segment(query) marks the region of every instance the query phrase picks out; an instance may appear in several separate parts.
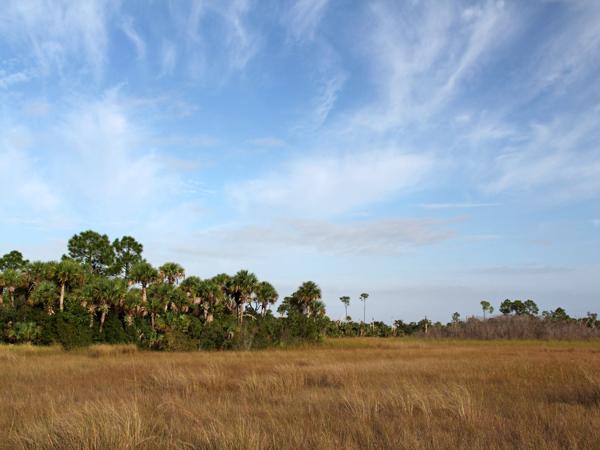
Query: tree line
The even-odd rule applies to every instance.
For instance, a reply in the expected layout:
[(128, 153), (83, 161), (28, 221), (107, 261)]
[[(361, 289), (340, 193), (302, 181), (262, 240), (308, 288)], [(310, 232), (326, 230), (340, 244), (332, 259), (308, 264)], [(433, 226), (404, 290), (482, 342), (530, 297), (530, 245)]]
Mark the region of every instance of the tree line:
[(129, 235), (111, 241), (107, 235), (88, 230), (75, 235), (68, 241), (67, 252), (60, 261), (27, 261), (19, 251), (11, 251), (0, 258), (0, 339), (9, 342), (60, 343), (69, 348), (97, 342), (119, 343), (130, 342), (152, 349), (237, 348), (257, 347), (309, 340), (319, 340), (326, 311), (319, 286), (311, 281), (304, 282), (294, 293), (284, 298), (277, 310), (279, 318), (270, 310), (280, 297), (271, 282), (259, 280), (252, 272), (243, 269), (232, 275), (223, 273), (204, 279), (194, 275), (188, 276), (180, 264), (171, 261), (154, 268), (143, 256), (143, 245)]
[(255, 348), (319, 340), (324, 336), (404, 336), (408, 335), (470, 337), (594, 337), (600, 329), (596, 313), (580, 319), (571, 318), (563, 308), (539, 313), (539, 309), (533, 300), (505, 300), (498, 306), (502, 316), (492, 317), (494, 309), (489, 301), (481, 301), (483, 320), (473, 317), (462, 321), (457, 311), (449, 323), (433, 322), (425, 318), (417, 322), (395, 321), (390, 325), (380, 321), (367, 322), (366, 308), (369, 294), (365, 292), (357, 297), (363, 304), (363, 321), (355, 322), (348, 314), (350, 296), (339, 297), (345, 309), (344, 320), (332, 320), (327, 317), (319, 286), (313, 280), (302, 283), (294, 293), (282, 299), (275, 313), (273, 309), (280, 295), (270, 282), (258, 279), (252, 272), (241, 270), (232, 275), (223, 273), (204, 279), (194, 275), (188, 276), (180, 264), (169, 261), (156, 268), (143, 257), (143, 245), (129, 235), (111, 241), (107, 235), (88, 230), (75, 235), (68, 241), (67, 252), (59, 261), (28, 261), (17, 249), (0, 257), (0, 341), (13, 343), (28, 342), (39, 344), (59, 343), (68, 348), (98, 343), (135, 343), (141, 347), (160, 350)]

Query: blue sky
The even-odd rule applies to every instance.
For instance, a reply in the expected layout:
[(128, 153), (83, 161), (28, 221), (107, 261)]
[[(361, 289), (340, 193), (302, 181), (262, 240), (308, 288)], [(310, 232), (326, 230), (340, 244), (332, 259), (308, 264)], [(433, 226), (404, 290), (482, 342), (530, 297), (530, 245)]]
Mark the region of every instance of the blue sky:
[(7, 0), (0, 11), (0, 253), (18, 248), (30, 259), (61, 257), (71, 234), (90, 228), (114, 236), (132, 235), (144, 243), (146, 256), (155, 264), (174, 259), (200, 277), (247, 268), (275, 284), (283, 297), (308, 278), (320, 283), (330, 317), (342, 317), (341, 294), (353, 297), (349, 313), (357, 319), (363, 314), (357, 295), (369, 291), (368, 316), (381, 320), (430, 318), (448, 321), (451, 313), (478, 314), (481, 299), (532, 298), (544, 309), (562, 306), (575, 315), (600, 310), (600, 3), (594, 0), (486, 2), (300, 0), (296, 1), (74, 1)]

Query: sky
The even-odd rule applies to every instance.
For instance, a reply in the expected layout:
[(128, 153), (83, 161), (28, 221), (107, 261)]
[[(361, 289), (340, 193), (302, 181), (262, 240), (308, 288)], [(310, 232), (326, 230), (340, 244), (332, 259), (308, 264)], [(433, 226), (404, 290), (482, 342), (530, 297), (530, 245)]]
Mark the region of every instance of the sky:
[(0, 254), (19, 248), (28, 259), (60, 259), (71, 235), (90, 228), (114, 238), (129, 234), (145, 244), (145, 256), (155, 265), (174, 260), (201, 278), (246, 268), (274, 284), (283, 298), (308, 279), (320, 284), (329, 316), (343, 318), (342, 294), (351, 296), (350, 316), (362, 319), (361, 291), (369, 293), (367, 320), (449, 320), (453, 311), (465, 316), (481, 314), (479, 302), (485, 298), (497, 306), (504, 298), (534, 299), (543, 310), (561, 306), (574, 316), (600, 310), (600, 5), (597, 0), (468, 1), (234, 0), (230, 1), (4, 0), (0, 14)]

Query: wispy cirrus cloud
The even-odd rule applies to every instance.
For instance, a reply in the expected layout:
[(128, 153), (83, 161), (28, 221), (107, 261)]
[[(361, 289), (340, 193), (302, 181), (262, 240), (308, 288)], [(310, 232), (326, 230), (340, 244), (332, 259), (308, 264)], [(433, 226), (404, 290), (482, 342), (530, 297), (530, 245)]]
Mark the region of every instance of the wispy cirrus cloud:
[(464, 8), (458, 3), (420, 2), (395, 3), (391, 2), (376, 2), (370, 5), (370, 19), (368, 31), (368, 50), (376, 49), (367, 56), (372, 58), (372, 74), (378, 93), (377, 101), (357, 112), (351, 124), (364, 126), (375, 131), (384, 131), (395, 128), (409, 122), (419, 122), (426, 120), (446, 106), (463, 86), (465, 80), (472, 76), (492, 54), (494, 49), (510, 40), (518, 20), (512, 13), (510, 6), (502, 2), (488, 2)]
[(116, 9), (115, 2), (107, 0), (93, 0), (82, 2), (74, 2), (62, 0), (50, 3), (42, 0), (19, 1), (7, 0), (0, 11), (0, 34), (16, 48), (27, 49), (23, 57), (34, 59), (37, 67), (45, 73), (63, 73), (71, 66), (67, 63), (73, 58), (85, 62), (87, 66), (96, 77), (100, 77), (107, 59), (108, 35), (109, 20)]
[(144, 59), (146, 52), (146, 45), (142, 37), (137, 31), (134, 26), (134, 20), (130, 17), (125, 17), (121, 25), (121, 28), (123, 32), (131, 42), (136, 52), (137, 58), (139, 60)]

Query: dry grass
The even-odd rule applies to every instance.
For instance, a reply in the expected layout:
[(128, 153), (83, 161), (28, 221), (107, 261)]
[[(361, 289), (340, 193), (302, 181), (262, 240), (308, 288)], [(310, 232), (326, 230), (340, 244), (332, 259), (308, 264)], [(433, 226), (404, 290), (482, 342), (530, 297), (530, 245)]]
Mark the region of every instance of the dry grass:
[(0, 448), (127, 449), (181, 448), (248, 449), (320, 448), (327, 449), (403, 448), (410, 449), (441, 448), (496, 449), (505, 448), (542, 449), (562, 448), (585, 449), (600, 448), (600, 344), (594, 343), (429, 341), (357, 338), (349, 340), (330, 340), (320, 348), (219, 353), (139, 353), (126, 347), (93, 349), (69, 353), (53, 348), (0, 347)]

